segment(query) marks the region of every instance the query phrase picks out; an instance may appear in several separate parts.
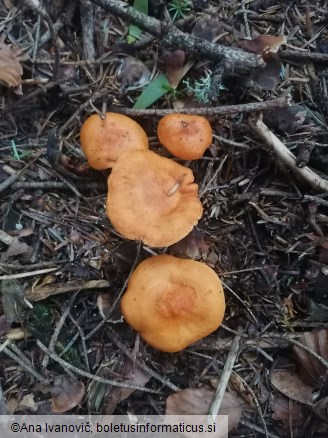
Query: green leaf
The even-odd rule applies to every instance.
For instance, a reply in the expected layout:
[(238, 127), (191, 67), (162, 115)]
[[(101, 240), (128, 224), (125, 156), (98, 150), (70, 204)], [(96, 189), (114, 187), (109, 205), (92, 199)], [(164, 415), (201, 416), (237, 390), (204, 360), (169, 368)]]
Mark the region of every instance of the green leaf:
[[(137, 40), (143, 31), (138, 27), (133, 24), (129, 26), (129, 33), (127, 38), (127, 42), (130, 44)], [(148, 15), (148, 0), (135, 0), (134, 3), (133, 7), (139, 11), (147, 15)]]
[(168, 79), (165, 74), (160, 74), (147, 85), (143, 90), (141, 94), (135, 103), (133, 107), (135, 109), (144, 109), (150, 106), (160, 98), (171, 90), (170, 83)]

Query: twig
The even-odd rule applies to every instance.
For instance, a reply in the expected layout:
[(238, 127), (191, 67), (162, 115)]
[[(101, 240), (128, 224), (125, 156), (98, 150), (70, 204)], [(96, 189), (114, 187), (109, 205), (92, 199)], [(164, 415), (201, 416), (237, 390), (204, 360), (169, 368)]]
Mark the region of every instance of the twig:
[[(36, 89), (30, 93), (26, 94), (19, 99), (19, 101), (14, 101), (14, 103), (9, 104), (2, 109), (0, 109), (0, 115), (6, 114), (9, 112), (13, 112), (26, 111), (27, 106), (31, 110), (31, 103), (32, 99), (53, 88), (70, 80), (66, 77), (58, 80), (52, 82), (52, 81), (41, 87)], [(26, 106), (21, 105), (26, 102)]]
[[(58, 31), (67, 23), (71, 23), (73, 17), (77, 2), (75, 0), (71, 0), (67, 8), (64, 12), (59, 18), (53, 25), (54, 30), (58, 35)], [(49, 30), (44, 33), (40, 39), (39, 43), (39, 47), (41, 47), (45, 44), (50, 40), (52, 36)]]
[(269, 438), (280, 438), (280, 437), (272, 433), (268, 432), (266, 434), (266, 431), (259, 427), (245, 420), (240, 420), (240, 422), (239, 423), (245, 426), (254, 431), (262, 434), (267, 436)]
[(60, 64), (60, 47), (57, 32), (54, 26), (51, 18), (45, 7), (41, 7), (38, 0), (25, 0), (25, 3), (29, 6), (41, 16), (47, 24), (51, 35), (52, 43), (54, 47), (55, 55), (55, 62), (53, 72), (52, 81), (56, 81)]
[(108, 319), (103, 319), (92, 331), (88, 333), (85, 337), (86, 340), (90, 338), (95, 333), (110, 319), (126, 288), (129, 280), (132, 274), (135, 269), (140, 257), (141, 242), (139, 242), (137, 248), (137, 253), (133, 264), (130, 270), (129, 274), (124, 283), (121, 289), (111, 307), (111, 309), (107, 318)]
[(17, 347), (15, 343), (11, 343), (10, 346), (9, 346), (12, 351), (18, 356), (28, 365), (32, 367), (33, 367), (33, 365), (30, 359)]
[(81, 112), (90, 106), (90, 101), (96, 101), (101, 98), (105, 97), (109, 92), (109, 90), (105, 88), (104, 88), (92, 94), (83, 104), (79, 105), (78, 109), (77, 109), (65, 123), (58, 131), (58, 137), (61, 142), (61, 138), (66, 129), (71, 126), (72, 122), (81, 114)]
[(317, 223), (316, 219), (316, 215), (318, 207), (318, 204), (314, 201), (310, 202), (309, 202), (307, 211), (308, 213), (308, 221), (318, 236), (319, 235), (320, 237), (324, 237), (324, 233), (322, 231), (320, 227)]
[(263, 425), (264, 431), (266, 438), (269, 437), (269, 436), (266, 424), (261, 407), (257, 398), (253, 390), (252, 389), (244, 379), (238, 374), (234, 371), (231, 372), (242, 382), (242, 383), (247, 390), (251, 395), (253, 399), (255, 404), (260, 418)]
[[(137, 365), (147, 373), (160, 382), (165, 386), (176, 392), (181, 389), (163, 377), (145, 364), (138, 361)], [(109, 326), (107, 330), (107, 335), (120, 349), (133, 363), (136, 362), (134, 355), (130, 351), (124, 344), (119, 337), (115, 331)]]
[(126, 388), (143, 391), (144, 392), (156, 394), (161, 394), (161, 391), (151, 389), (136, 385), (128, 384), (123, 382), (119, 382), (103, 378), (96, 375), (93, 375), (85, 371), (81, 370), (60, 358), (57, 354), (48, 350), (46, 346), (39, 340), (37, 340), (37, 344), (42, 351), (46, 354), (50, 356), (50, 358), (59, 364), (65, 369), (69, 369), (77, 374), (88, 378), (89, 379), (102, 383), (118, 387)]
[(132, 22), (143, 30), (159, 38), (164, 45), (181, 49), (196, 56), (201, 56), (217, 62), (224, 61), (227, 67), (229, 66), (231, 70), (247, 71), (262, 67), (264, 66), (264, 62), (260, 56), (213, 43), (183, 32), (173, 25), (162, 23), (156, 19), (140, 12), (136, 9), (119, 0), (90, 0), (117, 17), (120, 17)]
[(69, 316), (69, 317), (77, 329), (81, 339), (82, 347), (83, 354), (86, 367), (88, 372), (90, 372), (90, 368), (87, 351), (85, 336), (83, 331), (77, 320), (76, 321), (70, 313)]
[(0, 230), (0, 241), (6, 245), (8, 245), (12, 244), (15, 239), (16, 238), (12, 236), (2, 230)]
[[(35, 263), (23, 265), (19, 264), (9, 263), (1, 263), (0, 261), (0, 269), (5, 270), (12, 270), (23, 271), (34, 270), (42, 268), (50, 267), (54, 267), (59, 264), (61, 265), (70, 262), (67, 260), (62, 260), (58, 261), (54, 261)], [(1, 229), (0, 231), (0, 236), (1, 234)]]
[[(63, 182), (53, 181), (35, 181), (29, 182), (23, 181), (25, 182), (15, 182), (12, 186), (13, 189), (18, 189), (23, 188), (28, 190), (32, 189), (55, 190), (67, 190), (68, 188), (67, 183)], [(94, 190), (100, 190), (105, 191), (106, 187), (105, 183), (97, 182), (87, 182), (89, 183), (76, 181), (74, 183), (79, 190), (80, 191), (84, 191), (88, 192)]]
[[(28, 372), (39, 381), (44, 381), (45, 379), (46, 378), (36, 371), (27, 363), (23, 360), (7, 347), (2, 344), (0, 344), (0, 351), (2, 351), (3, 352), (17, 363), (26, 371)], [(6, 340), (10, 343), (12, 341)]]
[(251, 33), (248, 21), (247, 12), (248, 12), (246, 8), (245, 1), (246, 0), (242, 0), (241, 3), (241, 7), (243, 11), (242, 11), (244, 23), (245, 29), (245, 33), (247, 37), (247, 38), (251, 38)]
[(245, 308), (249, 313), (253, 319), (254, 322), (257, 323), (256, 317), (255, 316), (247, 304), (248, 303), (245, 303), (233, 289), (224, 282), (222, 281), (223, 286), (231, 292), (237, 300), (241, 302)]
[(287, 340), (291, 343), (303, 349), (313, 356), (315, 358), (323, 365), (328, 369), (328, 361), (327, 361), (322, 357), (308, 347), (302, 343), (292, 338), (291, 338), (284, 334), (270, 334), (272, 333), (263, 335), (263, 337), (274, 338), (278, 338)]
[(230, 350), (219, 381), (216, 391), (214, 399), (211, 404), (209, 410), (208, 419), (210, 422), (214, 422), (216, 417), (218, 414), (229, 380), (236, 360), (239, 353), (241, 336), (240, 335), (236, 335), (231, 345), (231, 349)]
[[(55, 328), (48, 346), (48, 350), (52, 352), (54, 351), (57, 340), (61, 330), (70, 311), (74, 301), (76, 297), (79, 292), (79, 290), (72, 295), (65, 308)], [(47, 367), (49, 360), (49, 356), (45, 355), (42, 361), (42, 367), (45, 368)]]
[(94, 25), (95, 22), (94, 17), (94, 5), (88, 0), (80, 0), (80, 11), (82, 31), (83, 46), (83, 50), (84, 58), (88, 61), (94, 61), (96, 57), (96, 53), (94, 43), (94, 36), (95, 32)]
[[(40, 37), (41, 21), (41, 16), (39, 15), (36, 27), (35, 35), (34, 44), (32, 55), (32, 62), (33, 64), (36, 59), (39, 46)], [(34, 77), (35, 67), (34, 63), (32, 66), (32, 77)]]
[(306, 201), (312, 202), (313, 201), (317, 203), (318, 205), (322, 205), (328, 207), (328, 201), (320, 198), (317, 196), (308, 195), (304, 195), (303, 199)]
[(260, 271), (266, 268), (264, 267), (254, 267), (252, 268), (245, 269), (230, 271), (223, 272), (219, 275), (222, 277), (225, 276), (234, 275), (240, 273), (250, 272), (255, 271)]
[(1, 382), (0, 384), (0, 415), (6, 415), (6, 402), (2, 388)]
[[(18, 178), (20, 176), (33, 164), (40, 158), (41, 153), (39, 153), (21, 169), (14, 174), (9, 177), (3, 182), (0, 185), (0, 193), (5, 190), (13, 184)], [(1, 110), (0, 113), (1, 115)]]
[(5, 190), (9, 187), (16, 181), (18, 176), (17, 173), (15, 173), (4, 180), (0, 185), (0, 193)]
[[(217, 140), (219, 142), (226, 144), (226, 145), (244, 149), (248, 149), (251, 148), (247, 145), (243, 143), (236, 142), (234, 141), (223, 137), (215, 134), (213, 134), (213, 138)], [(269, 103), (274, 101), (268, 101), (265, 103)]]
[(304, 63), (308, 61), (310, 62), (314, 62), (319, 63), (328, 64), (328, 54), (326, 53), (310, 52), (298, 52), (295, 50), (282, 50), (278, 52), (280, 56), (283, 60), (295, 61), (298, 61)]
[(291, 169), (299, 176), (313, 187), (313, 188), (321, 190), (328, 191), (328, 180), (326, 180), (321, 177), (306, 166), (302, 168), (298, 168), (296, 165), (296, 158), (294, 154), (290, 151), (288, 149), (272, 131), (258, 118), (256, 121), (250, 121), (251, 126), (254, 131), (265, 143), (264, 148), (270, 151), (273, 151), (278, 158), (287, 166)]
[[(257, 102), (244, 104), (230, 105), (211, 107), (193, 108), (179, 109), (179, 112), (190, 114), (197, 114), (210, 117), (219, 115), (234, 114), (244, 112), (251, 112), (260, 111), (268, 109), (282, 108), (290, 106), (290, 96), (286, 96), (262, 102)], [(124, 108), (112, 106), (111, 110), (125, 115), (138, 117), (140, 116), (149, 117), (153, 117), (155, 116), (160, 117), (164, 115), (173, 113), (178, 111), (175, 109), (142, 109)]]
[(54, 268), (49, 268), (35, 271), (20, 273), (16, 274), (12, 274), (0, 276), (0, 281), (3, 280), (16, 279), (20, 278), (24, 278), (37, 275), (40, 275), (58, 270), (58, 268), (56, 267)]
[(29, 301), (33, 302), (43, 300), (51, 296), (74, 291), (78, 290), (82, 291), (83, 290), (98, 289), (107, 288), (111, 285), (108, 281), (104, 280), (90, 280), (86, 282), (85, 280), (75, 280), (63, 284), (59, 283), (51, 284), (38, 287), (33, 289), (31, 288), (27, 289), (25, 296)]

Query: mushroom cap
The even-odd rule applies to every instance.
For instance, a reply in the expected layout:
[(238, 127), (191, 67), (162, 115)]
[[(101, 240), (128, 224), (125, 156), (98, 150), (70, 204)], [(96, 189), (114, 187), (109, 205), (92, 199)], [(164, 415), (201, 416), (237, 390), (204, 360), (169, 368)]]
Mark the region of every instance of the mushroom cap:
[(107, 215), (114, 227), (125, 237), (132, 240), (141, 240), (147, 245), (154, 247), (161, 247), (168, 246), (179, 241), (189, 233), (201, 217), (203, 210), (202, 205), (198, 197), (198, 186), (194, 182), (194, 176), (190, 169), (167, 158), (162, 157), (151, 151), (132, 151), (124, 154), (119, 158), (108, 179)]
[(164, 116), (158, 124), (157, 132), (160, 143), (172, 153), (173, 155), (182, 159), (189, 160), (198, 159), (202, 157), (205, 151), (212, 144), (212, 129), (210, 124), (207, 119), (201, 116), (175, 113)]
[(151, 257), (140, 263), (130, 278), (127, 290), (121, 299), (121, 311), (128, 324), (132, 326), (149, 345), (161, 351), (168, 352), (178, 352), (213, 332), (219, 327), (223, 319), (225, 310), (225, 299), (221, 281), (213, 269), (203, 263), (187, 259), (182, 259), (167, 255), (160, 255)]
[(97, 114), (90, 116), (84, 123), (81, 129), (80, 138), (82, 149), (91, 167), (98, 170), (104, 170), (113, 167), (120, 155), (126, 151), (135, 150), (144, 150), (149, 148), (147, 135), (141, 126), (136, 122), (130, 118), (124, 115), (115, 113), (107, 112), (104, 120)]

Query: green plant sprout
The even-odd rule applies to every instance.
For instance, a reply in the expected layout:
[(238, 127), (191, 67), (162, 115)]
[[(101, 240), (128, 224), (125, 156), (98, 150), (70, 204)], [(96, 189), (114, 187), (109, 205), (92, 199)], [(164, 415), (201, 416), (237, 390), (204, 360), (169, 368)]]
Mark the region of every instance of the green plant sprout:
[(171, 1), (168, 5), (168, 9), (171, 15), (173, 21), (175, 21), (184, 18), (189, 11), (190, 13), (192, 4), (190, 0), (171, 0)]
[[(211, 77), (212, 73), (210, 72), (203, 77), (198, 80), (192, 81), (188, 79), (183, 81), (186, 87), (187, 92), (194, 94), (196, 100), (200, 102), (207, 103), (210, 101), (210, 92), (212, 84), (212, 80)], [(225, 88), (222, 84), (218, 85), (220, 90), (226, 90), (226, 86)]]
[(11, 140), (11, 144), (13, 157), (17, 160), (20, 160), (20, 157), (17, 150), (16, 145), (14, 140)]

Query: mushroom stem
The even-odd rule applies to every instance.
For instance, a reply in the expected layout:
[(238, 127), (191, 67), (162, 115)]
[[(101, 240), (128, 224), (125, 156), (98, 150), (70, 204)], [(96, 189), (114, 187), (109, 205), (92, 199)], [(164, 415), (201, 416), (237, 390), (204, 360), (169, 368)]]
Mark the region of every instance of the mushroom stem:
[(182, 183), (183, 179), (184, 178), (186, 174), (184, 173), (175, 184), (166, 194), (167, 196), (171, 196), (172, 195), (178, 190)]

